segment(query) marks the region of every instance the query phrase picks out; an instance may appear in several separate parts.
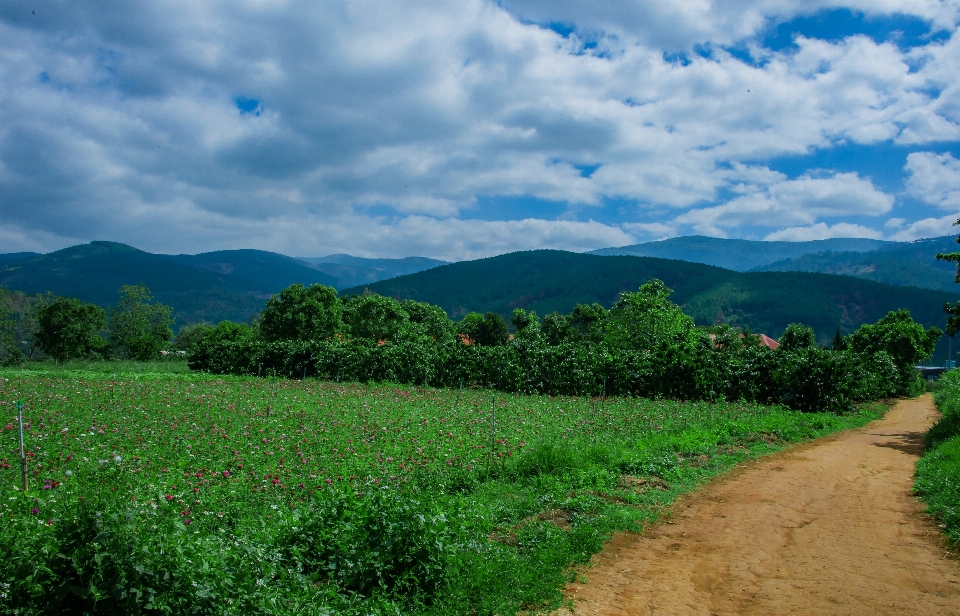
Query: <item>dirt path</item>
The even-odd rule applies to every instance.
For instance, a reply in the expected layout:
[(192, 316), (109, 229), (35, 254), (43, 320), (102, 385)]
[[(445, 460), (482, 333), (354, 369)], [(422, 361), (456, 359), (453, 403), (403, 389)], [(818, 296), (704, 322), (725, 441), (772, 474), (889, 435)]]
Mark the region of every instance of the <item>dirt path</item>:
[(747, 465), (675, 503), (673, 517), (639, 534), (623, 533), (612, 540), (585, 573), (589, 582), (566, 589), (579, 615), (716, 614), (960, 614), (960, 563), (945, 556), (944, 539), (911, 492), (914, 464), (923, 447), (922, 435), (938, 414), (929, 395), (899, 403), (886, 417), (861, 428), (802, 445)]

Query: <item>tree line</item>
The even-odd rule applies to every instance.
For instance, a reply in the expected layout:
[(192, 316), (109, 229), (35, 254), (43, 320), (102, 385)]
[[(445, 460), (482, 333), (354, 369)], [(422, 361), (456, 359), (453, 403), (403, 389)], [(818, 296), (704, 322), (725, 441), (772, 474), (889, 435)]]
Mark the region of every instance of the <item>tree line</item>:
[(813, 330), (798, 323), (788, 326), (776, 351), (760, 344), (758, 336), (725, 325), (709, 328), (698, 327), (670, 298), (671, 291), (660, 280), (652, 280), (635, 292), (623, 293), (609, 311), (599, 304), (579, 304), (568, 314), (552, 313), (543, 317), (517, 308), (508, 323), (497, 313), (470, 313), (455, 322), (439, 307), (412, 300), (401, 301), (370, 293), (341, 298), (331, 287), (292, 285), (270, 299), (258, 320), (249, 326), (229, 322), (195, 328), (187, 360), (191, 368), (217, 374), (271, 375), (404, 383), (451, 387), (480, 386), (511, 392), (600, 396), (629, 395), (683, 399), (744, 400), (783, 404), (803, 410), (847, 410), (857, 401), (907, 395), (923, 387), (915, 363), (929, 356), (942, 332), (915, 323), (907, 311), (893, 311), (874, 324), (864, 325), (848, 336), (837, 335), (831, 348), (817, 346)]
[(48, 295), (31, 296), (21, 293), (0, 291), (0, 364), (13, 365), (45, 356), (61, 362), (75, 358), (94, 358), (109, 359), (123, 357), (143, 361), (155, 359), (169, 347), (172, 334), (173, 308), (153, 301), (150, 290), (144, 285), (124, 285), (119, 291), (120, 298), (117, 304), (108, 310), (75, 298)]
[(146, 286), (122, 286), (118, 303), (109, 310), (71, 298), (37, 297), (1, 301), (6, 331), (19, 330), (3, 338), (4, 361), (12, 364), (32, 356), (32, 349), (21, 349), (14, 338), (32, 334), (32, 345), (59, 362), (76, 357), (155, 359), (168, 347), (182, 351), (192, 369), (211, 373), (390, 382), (452, 387), (487, 387), (509, 392), (600, 396), (617, 395), (779, 403), (803, 410), (847, 410), (857, 401), (912, 394), (923, 387), (915, 364), (929, 356), (942, 332), (936, 328), (925, 329), (904, 310), (891, 312), (876, 323), (864, 325), (846, 337), (838, 333), (830, 348), (816, 345), (813, 329), (797, 323), (787, 327), (776, 350), (761, 345), (757, 336), (728, 326), (700, 327), (670, 299), (671, 290), (654, 278), (634, 292), (622, 293), (612, 308), (579, 303), (569, 314), (552, 313), (543, 317), (517, 308), (508, 322), (498, 313), (468, 313), (455, 322), (438, 306), (412, 300), (402, 301), (370, 293), (341, 298), (331, 286), (293, 284), (271, 298), (253, 323), (187, 324), (172, 338), (172, 308), (153, 301)]

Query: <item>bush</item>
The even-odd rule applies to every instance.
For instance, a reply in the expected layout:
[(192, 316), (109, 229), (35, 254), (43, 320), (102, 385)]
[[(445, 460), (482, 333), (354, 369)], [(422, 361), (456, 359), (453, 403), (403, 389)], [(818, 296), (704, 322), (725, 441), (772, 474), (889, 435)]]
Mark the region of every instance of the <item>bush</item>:
[(956, 543), (960, 543), (960, 371), (950, 371), (939, 378), (941, 386), (934, 395), (935, 401), (943, 414), (941, 418), (926, 434), (927, 451), (917, 464), (915, 487), (929, 507), (929, 511), (941, 521), (949, 538)]

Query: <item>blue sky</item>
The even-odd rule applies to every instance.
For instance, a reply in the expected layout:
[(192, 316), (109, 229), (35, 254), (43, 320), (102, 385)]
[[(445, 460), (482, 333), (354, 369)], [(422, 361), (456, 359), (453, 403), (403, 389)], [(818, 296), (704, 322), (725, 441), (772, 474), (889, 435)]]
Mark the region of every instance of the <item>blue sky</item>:
[(457, 261), (535, 247), (586, 250), (693, 234), (778, 241), (860, 236), (902, 241), (951, 234), (960, 207), (960, 0), (805, 0), (704, 0), (700, 2), (536, 0), (361, 1), (60, 1), (0, 0), (0, 252), (47, 251), (96, 239), (121, 241), (155, 252), (192, 252), (247, 247), (305, 256), (344, 253), (373, 257), (427, 256)]

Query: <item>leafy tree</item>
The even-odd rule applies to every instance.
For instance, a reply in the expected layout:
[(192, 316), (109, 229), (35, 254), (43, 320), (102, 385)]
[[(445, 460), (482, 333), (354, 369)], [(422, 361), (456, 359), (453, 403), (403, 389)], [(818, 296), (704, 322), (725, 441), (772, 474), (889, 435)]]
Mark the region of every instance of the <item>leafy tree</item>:
[(341, 329), (343, 308), (335, 289), (326, 285), (315, 284), (308, 287), (298, 283), (284, 289), (268, 301), (259, 321), (259, 330), (266, 341), (293, 340), (314, 340), (330, 338)]
[(53, 303), (39, 309), (37, 319), (38, 323), (37, 338), (41, 349), (47, 354), (61, 362), (73, 358), (101, 351), (108, 345), (99, 333), (106, 327), (106, 313), (100, 306), (84, 303), (75, 298), (57, 298)]
[(569, 320), (570, 325), (583, 341), (594, 343), (601, 341), (604, 337), (606, 324), (608, 315), (608, 311), (599, 303), (595, 303), (591, 305), (585, 304), (577, 304), (574, 308), (570, 315)]
[(370, 293), (351, 297), (344, 306), (343, 313), (343, 319), (354, 337), (372, 340), (394, 340), (403, 327), (409, 322), (409, 316), (403, 309), (398, 301), (392, 298)]
[[(946, 334), (952, 338), (960, 329), (960, 302), (953, 306), (949, 303), (944, 304), (944, 311), (948, 316), (946, 326)], [(951, 253), (940, 253), (936, 254), (936, 259), (957, 263), (957, 272), (955, 276), (955, 282), (960, 284), (960, 252), (955, 252)], [(960, 218), (954, 224), (954, 226), (960, 224)], [(960, 244), (960, 236), (957, 237), (956, 242)]]
[(902, 395), (909, 394), (916, 385), (919, 374), (915, 367), (917, 363), (929, 357), (943, 332), (935, 326), (925, 330), (921, 324), (914, 322), (908, 310), (892, 311), (875, 323), (863, 325), (847, 338), (848, 347), (854, 352), (874, 355), (883, 352), (890, 356), (896, 366), (900, 376), (898, 383), (898, 393)]
[(167, 346), (172, 335), (172, 308), (156, 302), (151, 303), (152, 295), (148, 288), (143, 284), (134, 286), (125, 285), (120, 289), (121, 297), (117, 305), (112, 309), (110, 321), (112, 340), (126, 355), (140, 361), (144, 361), (157, 358), (160, 352)]
[(780, 338), (778, 350), (785, 352), (790, 352), (815, 347), (816, 345), (816, 338), (814, 330), (810, 327), (799, 323), (793, 323), (787, 326)]
[(837, 351), (841, 351), (846, 349), (846, 342), (841, 333), (839, 326), (838, 325), (832, 345), (832, 350)]
[(428, 303), (408, 299), (401, 302), (400, 307), (408, 315), (411, 331), (442, 342), (451, 341), (455, 338), (456, 327), (442, 308)]
[(547, 344), (555, 346), (559, 345), (566, 341), (574, 331), (571, 326), (569, 317), (558, 312), (554, 311), (544, 317), (541, 327), (541, 331)]
[(206, 322), (192, 324), (181, 326), (171, 345), (174, 350), (189, 353), (193, 351), (208, 331), (214, 328), (213, 324)]
[(484, 315), (475, 312), (471, 312), (462, 319), (458, 327), (458, 333), (468, 336), (474, 343), (483, 346), (498, 346), (506, 344), (509, 339), (509, 333), (506, 322), (500, 314), (493, 312), (489, 312)]
[(607, 339), (614, 347), (638, 350), (646, 350), (692, 342), (700, 336), (694, 328), (694, 322), (692, 318), (683, 313), (679, 306), (668, 300), (672, 292), (661, 280), (653, 279), (640, 287), (638, 291), (621, 293), (620, 297), (607, 316)]

